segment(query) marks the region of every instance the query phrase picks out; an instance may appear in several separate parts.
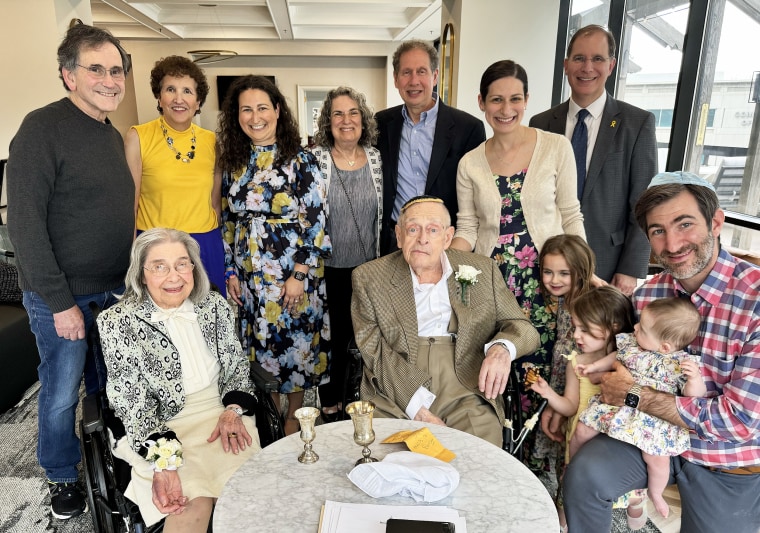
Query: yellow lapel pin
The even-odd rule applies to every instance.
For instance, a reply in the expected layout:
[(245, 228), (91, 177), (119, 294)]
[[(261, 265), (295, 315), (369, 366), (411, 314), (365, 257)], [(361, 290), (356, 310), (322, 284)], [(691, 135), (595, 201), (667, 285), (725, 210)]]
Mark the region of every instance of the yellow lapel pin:
[(612, 120), (610, 126), (611, 127), (613, 128), (616, 127), (617, 120), (616, 122), (616, 120)]

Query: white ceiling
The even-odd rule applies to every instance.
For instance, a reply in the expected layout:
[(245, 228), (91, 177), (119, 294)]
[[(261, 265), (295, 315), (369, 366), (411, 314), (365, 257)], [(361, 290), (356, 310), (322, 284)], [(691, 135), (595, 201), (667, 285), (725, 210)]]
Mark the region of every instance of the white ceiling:
[(195, 0), (90, 0), (94, 25), (108, 29), (119, 39), (228, 40), (306, 40), (353, 41), (400, 41), (412, 38), (433, 40), (439, 37), (441, 24), (441, 0)]

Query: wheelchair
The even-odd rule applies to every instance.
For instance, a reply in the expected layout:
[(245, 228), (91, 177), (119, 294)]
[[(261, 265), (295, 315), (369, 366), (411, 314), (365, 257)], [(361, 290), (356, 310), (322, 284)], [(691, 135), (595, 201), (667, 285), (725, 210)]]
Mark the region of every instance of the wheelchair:
[[(125, 434), (123, 425), (110, 408), (103, 392), (86, 396), (82, 403), (82, 418), (80, 422), (80, 442), (83, 468), (86, 485), (87, 498), (95, 533), (157, 533), (163, 531), (163, 521), (148, 527), (143, 522), (137, 505), (124, 496), (131, 474), (131, 466), (112, 455), (109, 439), (109, 428), (116, 440)], [(262, 448), (285, 436), (282, 419), (270, 393), (278, 390), (279, 382), (254, 360), (251, 364), (251, 376), (255, 389), (256, 406), (254, 410), (259, 438)]]

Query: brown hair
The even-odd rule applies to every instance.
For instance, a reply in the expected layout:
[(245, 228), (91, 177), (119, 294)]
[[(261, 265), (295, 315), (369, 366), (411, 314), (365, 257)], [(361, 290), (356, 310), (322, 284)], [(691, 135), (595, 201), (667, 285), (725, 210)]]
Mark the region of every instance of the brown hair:
[[(561, 234), (548, 238), (542, 247), (539, 257), (539, 268), (542, 274), (544, 266), (544, 258), (548, 255), (559, 255), (563, 256), (569, 267), (571, 279), (571, 288), (569, 292), (564, 298), (568, 305), (579, 296), (591, 289), (591, 280), (595, 271), (595, 255), (586, 242), (580, 236), (569, 234)], [(539, 275), (540, 288), (545, 300), (552, 298), (551, 294), (543, 283), (543, 276)]]
[[(196, 82), (196, 89), (199, 106), (198, 114), (205, 101), (209, 91), (209, 86), (203, 70), (198, 67), (196, 63), (187, 58), (174, 55), (163, 58), (156, 62), (150, 74), (150, 82), (152, 93), (157, 100), (160, 96), (163, 80), (166, 76), (179, 77), (188, 76)], [(164, 112), (158, 104), (158, 111), (162, 113)]]
[(480, 83), (480, 92), (481, 98), (485, 101), (488, 95), (488, 92), (492, 83), (503, 78), (514, 77), (523, 83), (523, 95), (528, 95), (528, 78), (525, 69), (520, 65), (511, 60), (501, 60), (492, 64), (486, 69), (482, 75)]
[(428, 54), (430, 61), (431, 73), (438, 69), (439, 58), (437, 50), (432, 45), (425, 41), (416, 39), (403, 42), (395, 51), (392, 58), (393, 71), (394, 75), (398, 74), (400, 66), (400, 60), (402, 55), (407, 52), (416, 49), (422, 50)]
[(600, 33), (604, 34), (608, 42), (608, 52), (609, 58), (614, 58), (616, 51), (616, 42), (612, 33), (602, 26), (593, 24), (578, 29), (572, 36), (568, 44), (566, 58), (570, 58), (573, 46), (578, 37), (592, 35), (596, 33)]
[(656, 207), (674, 198), (685, 191), (691, 194), (695, 199), (701, 214), (709, 227), (715, 214), (720, 207), (718, 198), (715, 192), (708, 187), (690, 184), (663, 184), (646, 189), (639, 198), (634, 209), (634, 215), (641, 230), (649, 237), (647, 223), (647, 214)]
[(109, 43), (115, 46), (120, 55), (125, 76), (131, 71), (131, 59), (118, 40), (109, 31), (80, 23), (70, 27), (67, 32), (57, 51), (59, 77), (63, 82), (64, 88), (70, 93), (70, 89), (63, 78), (63, 69), (72, 72), (76, 69), (79, 62), (79, 56), (82, 51), (97, 49)]
[(613, 351), (616, 345), (614, 336), (619, 333), (628, 333), (633, 332), (633, 322), (634, 318), (632, 302), (620, 290), (610, 285), (601, 287), (597, 287), (577, 297), (575, 301), (570, 304), (569, 309), (574, 318), (581, 322), (584, 327), (589, 328), (593, 326), (599, 327), (608, 332), (607, 342), (609, 351)]
[(317, 131), (314, 137), (314, 143), (319, 146), (330, 147), (334, 145), (334, 138), (331, 126), (331, 117), (333, 100), (341, 96), (347, 96), (356, 102), (358, 110), (360, 111), (362, 124), (362, 132), (358, 142), (359, 146), (369, 147), (373, 146), (377, 140), (378, 130), (374, 115), (367, 103), (363, 94), (349, 87), (342, 86), (334, 89), (328, 92), (324, 101), (317, 123)]
[(300, 136), (297, 123), (283, 95), (276, 85), (263, 76), (246, 75), (237, 78), (232, 82), (219, 113), (219, 124), (217, 134), (219, 165), (222, 171), (235, 172), (246, 167), (250, 159), (251, 153), (251, 139), (243, 132), (238, 119), (240, 94), (248, 90), (260, 90), (266, 93), (269, 97), (274, 109), (279, 109), (275, 135), (277, 145), (275, 165), (282, 165), (296, 157), (301, 149)]
[(677, 351), (683, 349), (694, 340), (698, 333), (701, 323), (701, 317), (698, 311), (691, 301), (683, 298), (662, 298), (649, 303), (643, 310), (652, 314), (653, 321), (652, 332), (660, 342), (671, 342)]

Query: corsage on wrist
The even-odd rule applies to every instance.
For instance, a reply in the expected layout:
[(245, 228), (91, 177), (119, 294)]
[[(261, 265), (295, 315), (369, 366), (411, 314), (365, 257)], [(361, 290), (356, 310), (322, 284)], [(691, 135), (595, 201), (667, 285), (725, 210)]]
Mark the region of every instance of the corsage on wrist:
[(230, 270), (226, 271), (224, 277), (226, 282), (227, 281), (233, 277), (237, 277), (237, 275), (235, 271), (233, 270)]
[(178, 440), (174, 439), (168, 440), (162, 437), (155, 441), (149, 440), (144, 443), (148, 449), (146, 458), (155, 472), (160, 472), (163, 470), (175, 470), (183, 465), (182, 453), (182, 445)]

